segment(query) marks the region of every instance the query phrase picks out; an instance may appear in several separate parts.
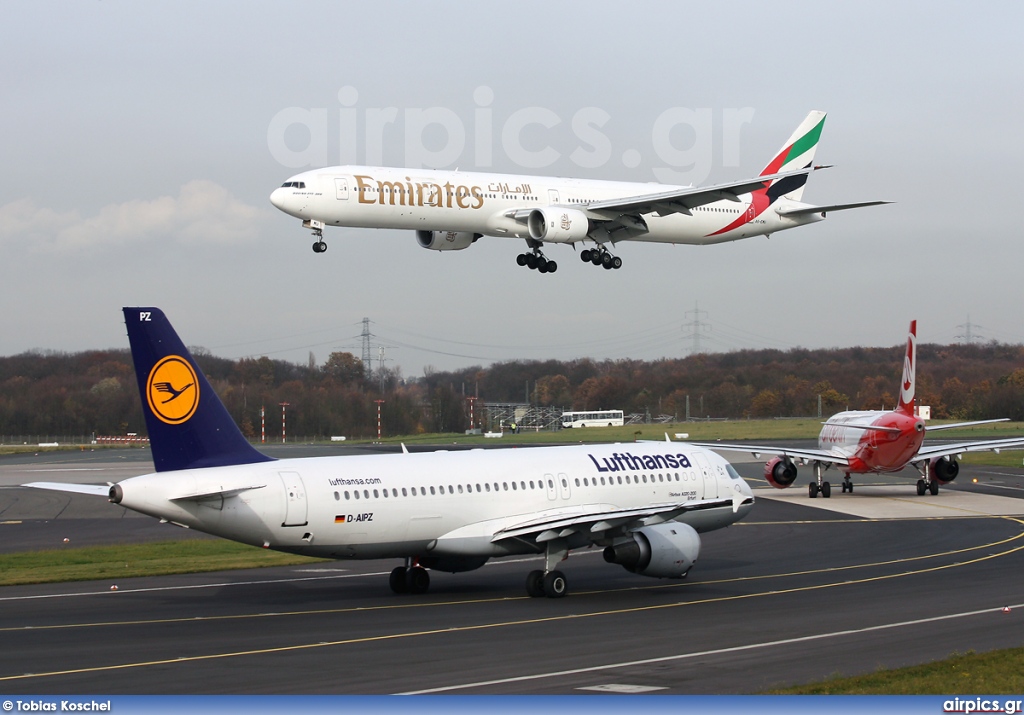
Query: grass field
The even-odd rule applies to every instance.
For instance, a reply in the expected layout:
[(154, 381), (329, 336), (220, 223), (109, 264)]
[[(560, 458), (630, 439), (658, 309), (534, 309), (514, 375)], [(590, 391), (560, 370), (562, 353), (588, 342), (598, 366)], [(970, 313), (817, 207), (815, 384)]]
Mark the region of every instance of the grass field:
[[(621, 427), (598, 427), (562, 430), (555, 432), (523, 432), (515, 435), (507, 433), (500, 439), (486, 438), (480, 435), (436, 434), (412, 436), (387, 437), (380, 441), (387, 443), (425, 444), (448, 443), (470, 444), (539, 443), (606, 442), (629, 442), (637, 439), (650, 440), (664, 440), (666, 432), (675, 442), (677, 433), (689, 435), (685, 439), (696, 441), (707, 441), (816, 439), (822, 427), (822, 421), (815, 418), (768, 420), (739, 420), (629, 425)], [(1006, 422), (961, 429), (947, 430), (941, 433), (943, 439), (971, 439), (1024, 437), (1024, 422)], [(944, 424), (952, 421), (946, 420), (934, 420), (929, 424)]]
[(948, 659), (917, 666), (891, 670), (884, 670), (858, 677), (834, 677), (818, 683), (771, 691), (772, 694), (925, 695), (952, 695), (1001, 694), (1021, 696), (1024, 691), (1024, 647), (977, 654), (972, 652), (951, 655)]
[(75, 548), (7, 554), (0, 554), (0, 586), (87, 580), (118, 579), (136, 577), (290, 565), (322, 562), (323, 560), (266, 550), (225, 540), (189, 540), (103, 547)]

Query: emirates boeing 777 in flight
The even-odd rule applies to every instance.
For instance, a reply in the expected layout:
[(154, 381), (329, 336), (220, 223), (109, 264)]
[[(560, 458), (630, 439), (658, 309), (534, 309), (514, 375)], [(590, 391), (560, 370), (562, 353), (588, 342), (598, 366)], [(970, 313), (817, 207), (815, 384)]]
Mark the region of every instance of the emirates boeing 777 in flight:
[(846, 411), (832, 416), (824, 424), (819, 436), (819, 449), (811, 449), (713, 443), (695, 444), (721, 452), (737, 452), (776, 455), (765, 464), (764, 475), (769, 484), (779, 489), (791, 486), (797, 478), (797, 462), (812, 465), (815, 477), (808, 485), (810, 497), (830, 497), (830, 483), (823, 480), (823, 471), (833, 467), (845, 473), (842, 492), (854, 492), (850, 474), (898, 472), (911, 465), (918, 470), (917, 495), (938, 495), (940, 485), (953, 481), (960, 471), (957, 457), (963, 453), (1007, 449), (1024, 449), (1024, 438), (955, 442), (924, 446), (924, 439), (927, 432), (1005, 421), (997, 419), (928, 426), (916, 411), (916, 319), (910, 325), (897, 409), (890, 411)]
[(543, 273), (556, 271), (557, 264), (543, 255), (544, 244), (582, 244), (581, 259), (607, 269), (620, 268), (623, 261), (608, 250), (624, 241), (704, 245), (763, 235), (823, 220), (828, 212), (887, 203), (879, 201), (814, 206), (800, 201), (809, 174), (820, 167), (812, 164), (826, 114), (812, 110), (757, 178), (705, 187), (696, 187), (439, 170), (354, 166), (340, 166), (308, 171), (291, 177), (271, 194), (270, 200), (279, 210), (301, 219), (314, 235), (313, 251), (323, 253), (327, 247), (322, 234), (326, 226), (414, 230), (420, 247), (438, 251), (463, 250), (483, 236), (524, 238), (528, 250), (518, 256), (517, 263)]

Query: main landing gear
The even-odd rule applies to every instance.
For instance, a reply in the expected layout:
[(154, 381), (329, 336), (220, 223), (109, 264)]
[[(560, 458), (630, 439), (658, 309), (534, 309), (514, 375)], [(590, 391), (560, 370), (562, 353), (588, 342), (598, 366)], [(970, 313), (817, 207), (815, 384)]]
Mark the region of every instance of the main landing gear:
[(939, 491), (939, 482), (930, 478), (930, 463), (927, 459), (916, 465), (920, 472), (922, 478), (917, 481), (917, 492), (918, 496), (923, 496), (927, 494), (934, 496), (938, 495)]
[(539, 248), (533, 248), (532, 253), (524, 253), (517, 256), (517, 264), (521, 266), (526, 266), (541, 273), (554, 273), (557, 269), (557, 262), (547, 259), (542, 253)]
[(619, 269), (622, 265), (622, 259), (616, 256), (612, 256), (604, 246), (594, 249), (584, 249), (580, 254), (581, 260), (585, 262), (589, 262), (596, 266), (602, 266), (606, 269)]
[(527, 575), (526, 584), (527, 594), (531, 597), (561, 598), (567, 595), (567, 579), (561, 571), (553, 567), (568, 556), (568, 549), (564, 540), (556, 538), (546, 542), (545, 565), (544, 570), (533, 570)]
[[(810, 482), (808, 486), (809, 498), (816, 498), (819, 493), (825, 498), (830, 498), (831, 483), (822, 480), (822, 473), (830, 465), (823, 465), (820, 461), (815, 461), (813, 465), (815, 477), (815, 481)], [(844, 492), (846, 490), (844, 485)]]
[(397, 567), (392, 570), (389, 579), (389, 584), (393, 592), (397, 594), (425, 594), (429, 588), (430, 579), (428, 571), (414, 562), (413, 559), (406, 559), (406, 565)]

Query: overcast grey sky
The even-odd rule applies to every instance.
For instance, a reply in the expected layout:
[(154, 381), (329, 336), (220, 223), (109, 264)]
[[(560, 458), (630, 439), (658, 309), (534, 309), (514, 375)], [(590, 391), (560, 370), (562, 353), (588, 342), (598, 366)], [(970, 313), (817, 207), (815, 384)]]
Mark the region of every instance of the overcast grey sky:
[[(685, 356), (688, 315), (697, 301), (711, 327), (702, 345), (713, 350), (901, 344), (909, 319), (917, 318), (922, 342), (952, 342), (969, 315), (984, 337), (1023, 343), (1021, 209), (1015, 177), (1024, 160), (1024, 66), (1018, 50), (1024, 11), (1019, 3), (713, 3), (410, 3), (128, 2), (104, 0), (8, 4), (0, 31), (2, 171), (0, 178), (0, 355), (38, 348), (70, 351), (127, 346), (120, 306), (153, 305), (163, 308), (186, 341), (225, 357), (264, 354), (301, 363), (343, 348), (359, 354), (362, 317), (406, 375), (516, 358), (652, 358)], [(335, 164), (346, 158), (346, 117), (354, 117), (357, 160), (375, 156), (366, 118), (393, 107), (399, 119), (384, 129), (379, 152), (388, 165), (408, 162), (408, 113), (440, 107), (452, 111), (466, 127), (465, 147), (450, 167), (654, 182), (667, 165), (654, 140), (656, 119), (681, 108), (711, 119), (707, 128), (679, 126), (670, 136), (698, 184), (755, 176), (810, 109), (830, 112), (815, 161), (837, 165), (812, 177), (803, 199), (822, 204), (887, 198), (898, 204), (833, 214), (826, 222), (760, 238), (707, 247), (620, 244), (621, 271), (598, 271), (561, 245), (546, 251), (561, 267), (547, 276), (515, 265), (522, 241), (485, 237), (465, 251), (438, 253), (419, 248), (411, 232), (327, 229), (328, 253), (313, 254), (309, 232), (268, 203), (270, 191), (299, 169), (281, 162), (281, 147)], [(502, 145), (502, 128), (518, 112), (534, 107), (560, 122), (522, 132), (525, 148), (554, 150), (557, 160), (542, 169), (523, 169)], [(574, 114), (604, 111), (605, 160), (583, 167), (574, 150), (593, 150), (571, 129)], [(321, 132), (279, 123), (297, 110), (324, 118)], [(450, 139), (435, 126), (423, 133), (425, 150), (442, 151)], [(475, 137), (484, 121), (491, 126), (490, 167)], [(749, 117), (731, 136), (727, 117)]]

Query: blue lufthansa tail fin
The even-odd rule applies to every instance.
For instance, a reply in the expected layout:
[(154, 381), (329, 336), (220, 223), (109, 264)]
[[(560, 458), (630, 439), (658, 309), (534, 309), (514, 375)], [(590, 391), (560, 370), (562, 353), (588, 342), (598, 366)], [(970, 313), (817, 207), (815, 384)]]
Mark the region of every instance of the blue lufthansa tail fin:
[(125, 307), (123, 310), (156, 472), (273, 461), (252, 447), (242, 434), (200, 369), (161, 310), (150, 307)]

